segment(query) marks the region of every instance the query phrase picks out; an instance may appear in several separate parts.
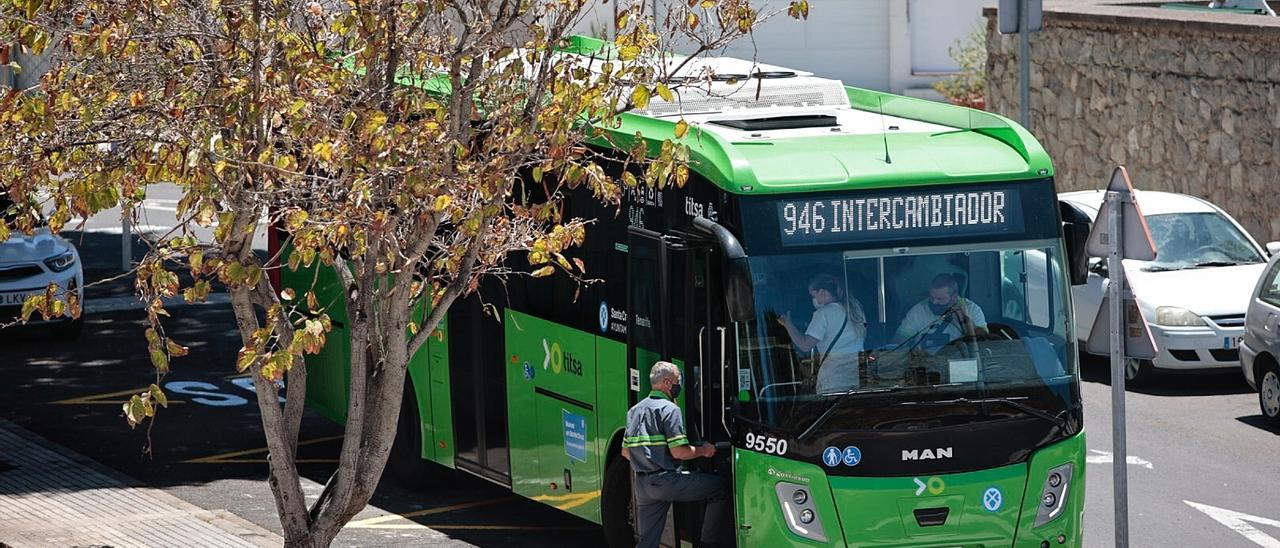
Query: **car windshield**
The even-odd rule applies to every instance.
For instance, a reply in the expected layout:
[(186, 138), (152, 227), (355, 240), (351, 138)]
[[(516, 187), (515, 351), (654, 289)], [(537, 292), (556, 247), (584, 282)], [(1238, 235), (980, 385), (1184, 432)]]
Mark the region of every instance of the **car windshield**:
[[(1029, 415), (1024, 407), (1034, 408), (1030, 415), (1055, 417), (1077, 405), (1079, 398), (1065, 284), (1057, 241), (1041, 241), (929, 248), (788, 253), (750, 258), (757, 318), (735, 324), (738, 346), (739, 411), (744, 418), (797, 433), (820, 421), (821, 431), (913, 429)], [(1000, 399), (1016, 400), (1025, 410), (1009, 405), (982, 406), (910, 405)]]
[(1143, 263), (1146, 270), (1172, 270), (1210, 266), (1222, 266), (1266, 262), (1257, 248), (1237, 226), (1221, 214), (1214, 212), (1174, 213), (1145, 216), (1157, 251), (1157, 260)]

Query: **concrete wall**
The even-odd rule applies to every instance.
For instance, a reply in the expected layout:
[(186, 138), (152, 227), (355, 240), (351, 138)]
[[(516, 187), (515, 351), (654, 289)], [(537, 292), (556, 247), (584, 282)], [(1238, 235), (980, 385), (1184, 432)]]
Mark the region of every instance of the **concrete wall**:
[[(1032, 36), (1031, 129), (1053, 156), (1060, 190), (1076, 190), (1102, 187), (1116, 164), (1126, 166), (1137, 188), (1171, 191), (1203, 197), (1225, 209), (1261, 241), (1280, 240), (1280, 56), (1280, 17), (1160, 9), (1151, 5), (1114, 5), (1046, 0), (1044, 31)], [(988, 109), (1018, 119), (1018, 37), (996, 34), (994, 9), (988, 9)]]

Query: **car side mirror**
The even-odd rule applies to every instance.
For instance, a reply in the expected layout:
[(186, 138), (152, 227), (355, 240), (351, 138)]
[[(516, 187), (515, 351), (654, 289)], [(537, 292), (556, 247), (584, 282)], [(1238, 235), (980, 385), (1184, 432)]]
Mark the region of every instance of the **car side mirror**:
[(1265, 247), (1269, 255), (1274, 256), (1280, 253), (1280, 241), (1273, 241), (1265, 244)]

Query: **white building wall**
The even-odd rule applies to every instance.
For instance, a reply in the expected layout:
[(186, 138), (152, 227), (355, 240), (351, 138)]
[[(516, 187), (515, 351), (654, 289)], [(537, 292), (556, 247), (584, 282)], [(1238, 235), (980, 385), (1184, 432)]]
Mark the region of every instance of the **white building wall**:
[[(811, 72), (823, 77), (839, 79), (849, 85), (935, 99), (940, 98), (929, 84), (957, 69), (947, 50), (982, 22), (982, 6), (995, 0), (811, 0), (809, 19), (794, 20), (783, 13), (762, 23), (749, 38), (739, 39), (722, 54)], [(579, 26), (579, 32), (606, 36), (613, 31), (612, 17), (615, 0), (604, 0), (584, 24)], [(765, 12), (785, 10), (788, 2), (781, 0), (759, 4)], [(647, 0), (647, 5), (657, 5), (660, 13), (666, 3), (679, 0)]]

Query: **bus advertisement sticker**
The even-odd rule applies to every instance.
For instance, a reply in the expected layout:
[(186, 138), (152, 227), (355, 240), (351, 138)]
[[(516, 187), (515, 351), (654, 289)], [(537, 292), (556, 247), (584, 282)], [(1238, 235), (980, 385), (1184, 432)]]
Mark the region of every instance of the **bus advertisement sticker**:
[(523, 376), (525, 380), (532, 380), (535, 376), (535, 368), (526, 360), (523, 364)]
[(601, 301), (598, 314), (599, 329), (603, 333), (607, 332), (609, 321), (609, 308), (606, 301)]
[(582, 462), (587, 462), (587, 450), (586, 446), (587, 434), (586, 417), (562, 409), (563, 434), (565, 453), (569, 458)]
[(830, 446), (824, 450), (822, 459), (824, 464), (829, 467), (834, 467), (839, 465), (842, 461), (842, 451), (838, 448)]

